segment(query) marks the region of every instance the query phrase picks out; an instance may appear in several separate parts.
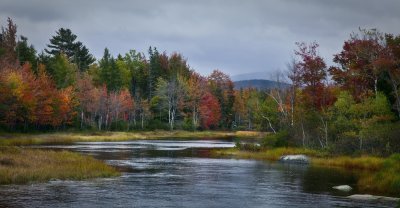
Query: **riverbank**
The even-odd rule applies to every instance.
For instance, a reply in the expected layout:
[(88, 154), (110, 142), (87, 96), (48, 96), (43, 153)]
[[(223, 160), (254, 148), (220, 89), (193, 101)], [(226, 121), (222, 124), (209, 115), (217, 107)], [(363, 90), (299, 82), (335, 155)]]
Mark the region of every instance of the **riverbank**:
[(162, 139), (166, 138), (171, 139), (194, 139), (207, 138), (211, 139), (222, 138), (240, 138), (244, 139), (249, 138), (263, 138), (267, 133), (252, 131), (239, 131), (235, 132), (223, 131), (183, 131), (179, 130), (175, 131), (168, 131), (158, 130), (156, 131), (148, 131), (126, 132), (62, 132), (38, 134), (8, 133), (0, 133), (0, 146), (20, 146), (46, 144), (70, 144), (74, 142), (103, 142), (122, 141), (142, 139)]
[(395, 154), (387, 158), (376, 157), (372, 156), (361, 156), (357, 157), (341, 156), (332, 156), (325, 152), (315, 150), (299, 148), (278, 148), (266, 150), (254, 151), (245, 151), (234, 148), (229, 149), (222, 149), (213, 151), (212, 156), (215, 157), (225, 157), (243, 159), (251, 159), (273, 161), (278, 161), (282, 155), (304, 154), (311, 158), (311, 165), (316, 166), (342, 168), (348, 170), (355, 170), (359, 172), (357, 185), (359, 190), (370, 193), (388, 194), (392, 196), (400, 197), (400, 154)]
[(52, 151), (11, 147), (2, 147), (0, 150), (0, 184), (24, 184), (32, 182), (46, 182), (53, 179), (66, 180), (81, 180), (86, 179), (119, 176), (120, 174), (116, 169), (104, 163), (89, 156), (85, 156), (80, 154), (67, 151)]

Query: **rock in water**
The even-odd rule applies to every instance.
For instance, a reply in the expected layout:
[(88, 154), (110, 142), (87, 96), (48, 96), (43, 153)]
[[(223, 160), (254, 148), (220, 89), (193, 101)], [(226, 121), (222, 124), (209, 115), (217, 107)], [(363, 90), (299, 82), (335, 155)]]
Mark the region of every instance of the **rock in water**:
[(353, 188), (348, 185), (340, 185), (338, 186), (334, 186), (331, 188), (336, 189), (342, 191), (346, 191), (347, 192), (353, 190), (351, 189)]
[(286, 156), (282, 156), (279, 161), (281, 162), (288, 163), (306, 164), (308, 164), (310, 163), (310, 159), (305, 155), (284, 155)]

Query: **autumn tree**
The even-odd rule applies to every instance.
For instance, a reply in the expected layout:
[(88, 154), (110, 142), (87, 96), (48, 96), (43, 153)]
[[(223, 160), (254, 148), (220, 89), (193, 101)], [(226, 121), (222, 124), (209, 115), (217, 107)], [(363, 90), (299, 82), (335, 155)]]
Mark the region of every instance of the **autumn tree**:
[(0, 123), (6, 126), (11, 129), (15, 129), (19, 125), (25, 125), (34, 122), (36, 118), (34, 114), (35, 109), (36, 105), (34, 94), (34, 78), (32, 73), (30, 73), (30, 69), (29, 65), (25, 66), (23, 70), (18, 70), (10, 68), (6, 68), (0, 76), (0, 90), (1, 94), (0, 99)]
[(214, 95), (209, 92), (206, 92), (202, 97), (200, 103), (200, 110), (199, 108), (202, 127), (202, 128), (207, 129), (214, 128), (218, 127), (218, 123), (221, 117), (221, 111), (220, 106), (218, 102), (218, 100)]
[(233, 118), (233, 112), (232, 112), (234, 100), (234, 91), (233, 87), (234, 87), (233, 83), (228, 75), (218, 70), (214, 70), (208, 77), (208, 83), (211, 91), (214, 96), (218, 99), (218, 103), (220, 104), (221, 114), (221, 124), (224, 128), (228, 128), (232, 124)]
[(187, 82), (187, 90), (186, 90), (188, 98), (187, 103), (188, 108), (190, 109), (191, 113), (192, 124), (194, 128), (198, 127), (200, 123), (198, 122), (200, 121), (199, 116), (199, 112), (200, 102), (203, 94), (204, 94), (206, 86), (206, 79), (199, 74), (194, 72), (192, 72)]
[(331, 67), (329, 70), (334, 81), (345, 89), (350, 91), (357, 100), (361, 100), (363, 97), (367, 96), (372, 92), (377, 94), (378, 90), (378, 82), (382, 73), (382, 68), (378, 67), (377, 63), (379, 62), (380, 55), (384, 48), (382, 44), (383, 38), (382, 34), (376, 30), (361, 30), (361, 35), (357, 34), (352, 34), (349, 40), (345, 41), (342, 51), (340, 53), (335, 55), (333, 61), (339, 65), (338, 67)]
[(326, 78), (326, 65), (324, 60), (318, 54), (317, 49), (319, 45), (315, 42), (308, 44), (304, 43), (296, 43), (299, 49), (295, 51), (295, 55), (299, 57), (300, 61), (296, 62), (295, 67), (296, 72), (295, 73), (302, 86), (304, 86), (304, 91), (309, 99), (310, 104), (315, 108), (320, 108), (324, 103), (323, 102), (324, 81)]

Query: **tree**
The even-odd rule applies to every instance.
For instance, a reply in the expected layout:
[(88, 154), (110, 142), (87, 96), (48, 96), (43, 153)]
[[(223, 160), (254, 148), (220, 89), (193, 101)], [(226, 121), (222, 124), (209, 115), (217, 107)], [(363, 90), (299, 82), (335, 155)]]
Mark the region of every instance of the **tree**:
[(233, 118), (233, 112), (232, 112), (234, 100), (234, 94), (233, 83), (228, 75), (218, 70), (214, 70), (208, 77), (208, 81), (210, 89), (214, 96), (218, 99), (218, 103), (220, 104), (221, 114), (221, 125), (226, 128), (227, 128), (232, 124)]
[(34, 77), (30, 70), (30, 66), (26, 65), (22, 70), (11, 69), (7, 68), (0, 76), (0, 123), (6, 126), (11, 129), (15, 129), (19, 124), (25, 125), (35, 120), (34, 112), (35, 108), (34, 86)]
[(58, 89), (67, 88), (65, 87), (71, 86), (74, 84), (76, 77), (76, 67), (75, 65), (70, 63), (67, 57), (67, 56), (62, 53), (60, 53), (51, 58), (49, 62), (49, 65), (47, 70), (54, 81)]
[(55, 103), (56, 114), (52, 116), (54, 117), (52, 118), (57, 119), (57, 126), (62, 125), (70, 125), (73, 123), (73, 119), (76, 117), (77, 113), (75, 109), (79, 104), (75, 94), (73, 86), (69, 86), (58, 91)]
[(246, 115), (245, 102), (242, 95), (243, 95), (243, 90), (235, 90), (235, 99), (233, 107), (233, 111), (235, 112), (235, 123), (234, 127), (240, 127), (243, 119), (244, 119)]
[(296, 72), (295, 73), (298, 78), (293, 78), (292, 80), (298, 79), (303, 86), (304, 86), (304, 90), (309, 99), (311, 106), (318, 109), (325, 104), (323, 100), (324, 83), (323, 82), (326, 78), (326, 65), (324, 61), (317, 53), (317, 49), (319, 45), (315, 42), (308, 45), (304, 43), (296, 43), (299, 49), (295, 51), (295, 55), (300, 56), (300, 61), (296, 62), (295, 67)]
[(394, 37), (394, 36), (390, 34), (386, 34), (385, 36), (386, 44), (385, 54), (383, 58), (381, 60), (380, 65), (382, 65), (387, 69), (388, 79), (388, 83), (389, 81), (391, 88), (392, 86), (392, 96), (394, 96), (394, 105), (397, 111), (399, 119), (400, 117), (400, 35)]
[(357, 100), (361, 100), (372, 92), (376, 94), (378, 93), (378, 82), (382, 73), (381, 67), (377, 67), (378, 60), (384, 48), (382, 44), (383, 36), (376, 30), (361, 30), (361, 37), (357, 34), (352, 34), (349, 40), (344, 43), (342, 51), (334, 56), (334, 60), (332, 60), (340, 66), (336, 67), (330, 67), (329, 71), (334, 81), (345, 89), (350, 91)]
[(138, 99), (140, 95), (141, 96), (145, 97), (146, 95), (148, 83), (148, 65), (144, 56), (143, 53), (139, 53), (134, 50), (130, 50), (129, 52), (125, 54), (124, 59), (125, 64), (127, 69), (130, 73), (130, 91), (133, 97)]
[(37, 62), (36, 51), (33, 45), (30, 45), (29, 47), (28, 43), (27, 38), (23, 36), (21, 36), (21, 40), (17, 42), (16, 51), (17, 56), (20, 64), (21, 65), (25, 64), (27, 62), (31, 64), (33, 69), (36, 70), (37, 68)]
[(215, 128), (218, 126), (218, 123), (221, 117), (221, 111), (220, 106), (217, 99), (209, 92), (207, 92), (201, 97), (200, 107), (199, 112), (200, 110), (200, 115), (202, 126), (204, 129)]
[(187, 82), (187, 90), (186, 90), (188, 98), (187, 103), (186, 103), (191, 112), (192, 124), (195, 129), (199, 126), (199, 109), (201, 98), (204, 93), (204, 89), (206, 88), (206, 83), (205, 78), (200, 75), (200, 74), (193, 72), (192, 72)]
[(80, 42), (78, 42), (80, 41), (76, 42), (76, 49), (75, 54), (72, 61), (76, 64), (79, 70), (79, 71), (83, 72), (87, 70), (88, 70), (90, 65), (95, 62), (96, 59), (94, 58), (92, 54), (90, 54), (89, 49)]
[(35, 116), (37, 119), (35, 122), (36, 125), (41, 126), (56, 126), (60, 123), (54, 120), (55, 112), (55, 107), (54, 100), (57, 96), (57, 91), (56, 86), (52, 79), (47, 75), (44, 65), (39, 65), (38, 73), (37, 77), (36, 82), (37, 87), (35, 95), (37, 99), (37, 104), (35, 112)]
[(11, 18), (7, 18), (7, 26), (6, 28), (2, 27), (2, 31), (0, 35), (0, 70), (6, 68), (10, 68), (14, 67), (17, 63), (17, 58), (15, 50), (16, 49), (17, 27), (13, 22)]
[(106, 84), (108, 90), (111, 91), (118, 91), (125, 87), (129, 85), (130, 72), (129, 71), (126, 67), (121, 57), (116, 61), (110, 54), (108, 49), (106, 48), (105, 48), (103, 57), (99, 62), (99, 76), (100, 84)]
[(158, 78), (161, 74), (161, 72), (160, 55), (156, 47), (152, 48), (153, 47), (149, 47), (148, 54), (149, 52), (149, 58), (148, 77), (148, 94), (150, 100), (153, 96), (153, 93), (155, 88), (155, 84)]
[(84, 124), (86, 124), (90, 126), (97, 126), (93, 123), (95, 123), (95, 116), (97, 112), (96, 110), (97, 110), (95, 106), (98, 104), (99, 100), (98, 93), (98, 89), (95, 88), (93, 84), (92, 79), (88, 73), (84, 73), (79, 76), (78, 77), (76, 84), (77, 92), (77, 97), (79, 101), (80, 119), (80, 125), (81, 129), (83, 128)]
[(173, 130), (177, 114), (179, 104), (183, 98), (185, 94), (184, 90), (181, 85), (180, 80), (174, 79), (167, 81), (161, 78), (159, 78), (157, 82), (156, 93), (156, 94), (161, 100), (161, 106), (162, 106), (167, 109), (168, 113), (168, 122), (170, 126), (170, 130)]
[(61, 28), (55, 33), (57, 34), (50, 39), (50, 43), (46, 46), (50, 49), (45, 49), (45, 52), (51, 55), (55, 56), (61, 53), (65, 54), (71, 63), (75, 63), (80, 71), (85, 71), (90, 67), (88, 66), (95, 61), (94, 57), (90, 54), (88, 49), (80, 42), (76, 41), (77, 37), (70, 29)]
[(189, 67), (186, 62), (186, 61), (181, 54), (177, 53), (172, 53), (169, 58), (168, 63), (168, 71), (170, 75), (170, 78), (177, 77), (177, 76), (188, 77), (190, 76), (190, 71)]

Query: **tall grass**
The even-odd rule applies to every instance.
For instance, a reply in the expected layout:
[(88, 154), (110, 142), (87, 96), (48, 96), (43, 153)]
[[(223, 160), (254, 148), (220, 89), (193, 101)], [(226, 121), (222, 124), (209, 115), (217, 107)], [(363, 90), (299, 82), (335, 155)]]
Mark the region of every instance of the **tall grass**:
[(265, 150), (257, 151), (241, 151), (237, 149), (232, 148), (232, 149), (217, 150), (213, 151), (212, 155), (216, 157), (220, 156), (225, 157), (232, 157), (248, 159), (267, 160), (274, 161), (279, 160), (281, 156), (285, 155), (300, 154), (304, 154), (310, 156), (316, 156), (320, 157), (325, 155), (326, 153), (319, 151), (310, 149), (298, 148), (284, 147), (282, 148), (277, 148)]
[(383, 161), (383, 164), (381, 169), (373, 174), (367, 174), (361, 175), (360, 179), (358, 182), (358, 186), (361, 190), (366, 191), (382, 193), (383, 192), (387, 192), (396, 196), (400, 197), (400, 154), (394, 154)]
[(316, 158), (312, 158), (312, 165), (323, 166), (336, 167), (340, 167), (348, 169), (354, 169), (363, 170), (376, 171), (381, 169), (384, 161), (384, 159), (382, 158), (370, 156), (353, 157), (345, 156), (341, 156), (337, 157), (332, 157)]
[(104, 163), (89, 156), (84, 156), (79, 154), (66, 151), (58, 151), (36, 150), (20, 148), (0, 148), (0, 184), (22, 184), (30, 182), (44, 182), (52, 179), (71, 180), (79, 180), (91, 178), (104, 177), (118, 176), (119, 172), (114, 168)]

